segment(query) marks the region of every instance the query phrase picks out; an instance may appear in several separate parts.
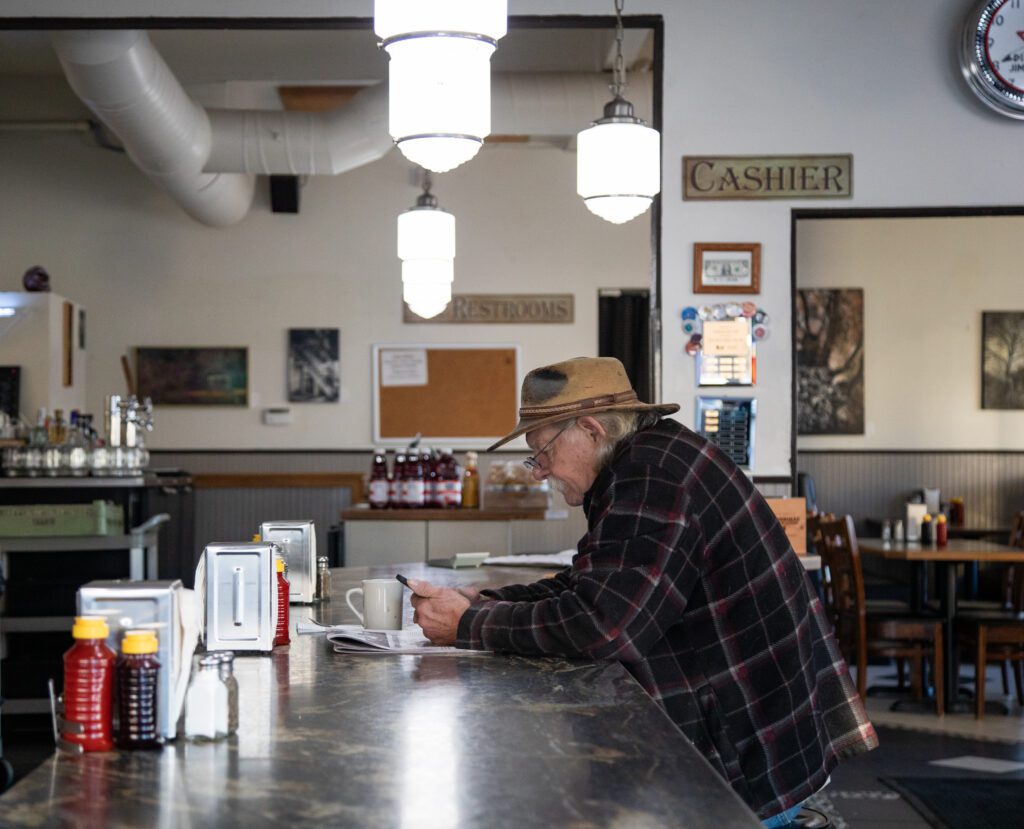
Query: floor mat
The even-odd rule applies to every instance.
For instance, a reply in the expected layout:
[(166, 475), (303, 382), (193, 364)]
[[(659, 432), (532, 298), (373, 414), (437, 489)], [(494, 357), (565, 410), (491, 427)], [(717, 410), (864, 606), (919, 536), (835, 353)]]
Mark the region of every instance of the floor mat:
[(975, 778), (882, 777), (880, 781), (899, 793), (934, 829), (982, 829), (1020, 825), (1021, 805), (1024, 801), (1024, 780), (991, 780)]

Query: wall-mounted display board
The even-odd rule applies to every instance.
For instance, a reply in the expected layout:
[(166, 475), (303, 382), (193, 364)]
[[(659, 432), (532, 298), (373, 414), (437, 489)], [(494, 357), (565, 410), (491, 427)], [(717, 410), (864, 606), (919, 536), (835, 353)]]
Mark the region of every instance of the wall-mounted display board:
[(727, 454), (739, 467), (746, 469), (753, 469), (753, 462), (756, 412), (756, 400), (752, 398), (725, 398), (697, 397), (697, 431)]
[(424, 444), (440, 441), (473, 446), (495, 440), (511, 431), (517, 421), (519, 386), (518, 346), (506, 344), (380, 344), (372, 346), (373, 394), (373, 439), (375, 443), (405, 445), (419, 433)]

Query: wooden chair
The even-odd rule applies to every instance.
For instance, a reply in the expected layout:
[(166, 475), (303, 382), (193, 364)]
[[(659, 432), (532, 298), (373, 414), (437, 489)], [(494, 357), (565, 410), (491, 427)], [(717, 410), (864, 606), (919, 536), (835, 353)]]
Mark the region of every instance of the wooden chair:
[[(1012, 666), (1018, 704), (1024, 706), (1024, 567), (1009, 565), (1006, 569), (1003, 607), (988, 610), (966, 611), (957, 615), (961, 629), (961, 642), (973, 640), (975, 660), (975, 715), (978, 720), (984, 717), (985, 690), (985, 673), (988, 663), (998, 663), (1002, 669), (1004, 694), (1009, 692), (1006, 670), (1008, 664)], [(1008, 545), (1024, 549), (1024, 510), (1014, 517)]]
[(832, 623), (841, 649), (851, 656), (857, 668), (857, 687), (862, 698), (866, 697), (867, 661), (869, 653), (909, 662), (911, 669), (911, 691), (914, 700), (923, 700), (925, 683), (925, 658), (931, 656), (937, 713), (944, 714), (943, 663), (943, 626), (941, 621), (931, 617), (906, 614), (869, 614), (864, 594), (864, 584), (859, 551), (852, 518), (848, 515), (836, 520), (816, 522), (819, 535), (818, 551), (822, 558), (822, 571), (825, 609)]

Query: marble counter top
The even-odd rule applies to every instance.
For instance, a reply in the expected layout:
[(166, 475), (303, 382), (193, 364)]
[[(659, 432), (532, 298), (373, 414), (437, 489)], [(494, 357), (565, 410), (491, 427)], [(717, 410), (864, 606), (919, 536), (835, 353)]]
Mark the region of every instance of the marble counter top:
[[(418, 829), (465, 827), (758, 827), (758, 821), (619, 664), (481, 654), (450, 656), (354, 656), (334, 654), (322, 635), (292, 635), (292, 644), (269, 657), (239, 656), (235, 664), (240, 686), (240, 728), (237, 737), (217, 744), (191, 744), (180, 740), (160, 751), (54, 756), (0, 798), (0, 823), (4, 826), (162, 827), (257, 826), (408, 827)], [(393, 575), (394, 567), (333, 570), (333, 602), (309, 608), (292, 606), (292, 624), (305, 615), (327, 623), (355, 622), (342, 596), (363, 578)], [(404, 574), (443, 583), (511, 583), (531, 580), (541, 573), (520, 568), (486, 568), (456, 571), (402, 564)]]

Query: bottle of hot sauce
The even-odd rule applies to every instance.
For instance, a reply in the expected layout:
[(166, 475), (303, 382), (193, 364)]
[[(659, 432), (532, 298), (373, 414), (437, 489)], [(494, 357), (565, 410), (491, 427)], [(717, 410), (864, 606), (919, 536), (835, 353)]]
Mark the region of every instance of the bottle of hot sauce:
[(62, 739), (81, 745), (85, 751), (108, 751), (114, 748), (112, 728), (112, 701), (116, 654), (104, 643), (110, 631), (106, 620), (101, 617), (77, 616), (71, 633), (76, 643), (64, 654), (64, 720), (82, 725), (82, 733), (61, 732)]
[(405, 508), (405, 501), (404, 484), (406, 477), (406, 455), (400, 451), (396, 456), (389, 492), (389, 503), (391, 508)]

